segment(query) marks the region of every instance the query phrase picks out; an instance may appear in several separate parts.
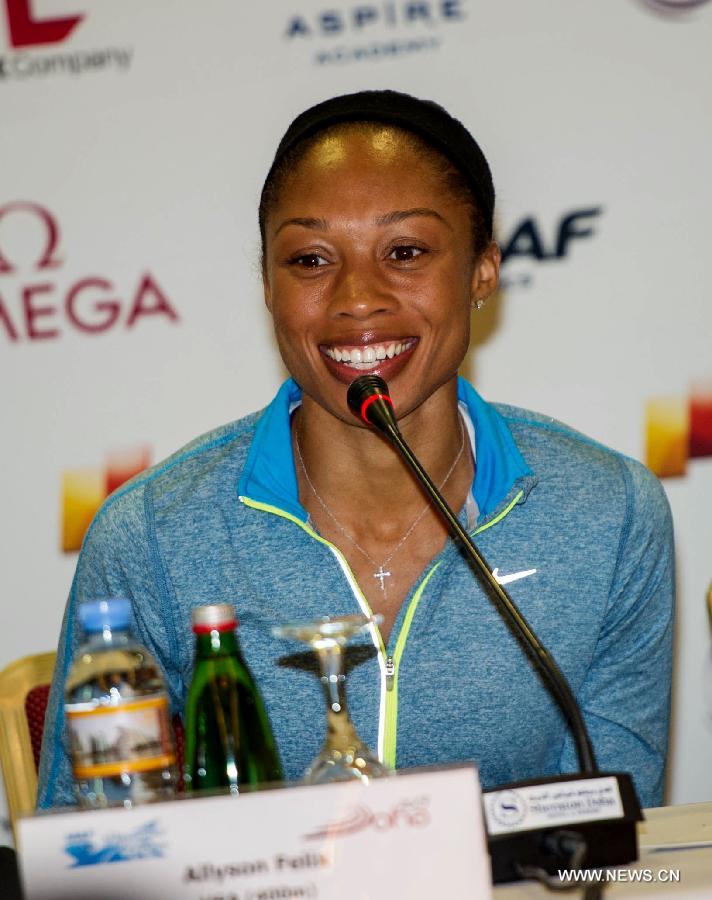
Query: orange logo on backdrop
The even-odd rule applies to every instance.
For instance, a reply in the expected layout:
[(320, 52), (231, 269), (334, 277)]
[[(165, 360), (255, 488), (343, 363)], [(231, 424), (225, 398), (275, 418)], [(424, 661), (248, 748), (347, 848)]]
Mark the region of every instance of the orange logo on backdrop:
[(62, 550), (67, 553), (79, 551), (85, 534), (100, 506), (109, 495), (128, 480), (150, 466), (150, 448), (143, 445), (119, 451), (113, 451), (108, 454), (104, 468), (89, 468), (65, 470), (62, 476)]
[(660, 478), (686, 475), (688, 459), (712, 457), (712, 379), (693, 385), (689, 397), (653, 397), (646, 403), (646, 464)]

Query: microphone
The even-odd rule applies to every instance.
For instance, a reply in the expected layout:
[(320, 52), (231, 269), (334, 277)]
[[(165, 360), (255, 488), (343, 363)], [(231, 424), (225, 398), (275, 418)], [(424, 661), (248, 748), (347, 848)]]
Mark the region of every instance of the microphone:
[(347, 393), (347, 403), (355, 416), (390, 437), (394, 432), (398, 433), (398, 429), (393, 405), (386, 382), (378, 376), (372, 375), (364, 375), (352, 382)]
[[(591, 740), (579, 706), (567, 680), (549, 652), (540, 641), (508, 593), (498, 581), (473, 540), (404, 440), (397, 423), (394, 407), (386, 382), (377, 375), (364, 375), (354, 380), (348, 388), (347, 403), (353, 414), (380, 433), (391, 443), (414, 475), (485, 582), (495, 606), (520, 643), (569, 725), (575, 742), (581, 773), (597, 780), (600, 776)], [(625, 816), (619, 823), (608, 820), (578, 824), (576, 830), (586, 836), (594, 836), (606, 843), (599, 854), (589, 846), (585, 850), (585, 866), (591, 868), (620, 864), (637, 859), (637, 838), (634, 822), (643, 818), (630, 776), (626, 773), (608, 774), (617, 780)], [(489, 835), (494, 881), (510, 880), (520, 877), (536, 877), (535, 867), (552, 873), (562, 866), (552, 864), (552, 835), (557, 834), (557, 829), (545, 829), (546, 840), (539, 840), (535, 853), (528, 846), (528, 841), (506, 834)], [(565, 783), (579, 776), (559, 776), (555, 779), (541, 779), (536, 784), (545, 785), (553, 780)], [(514, 784), (484, 792), (485, 796), (495, 794), (506, 788), (508, 792), (521, 786)], [(513, 854), (525, 855), (529, 864), (526, 868), (517, 862)], [(542, 833), (540, 825), (537, 830), (540, 837)]]

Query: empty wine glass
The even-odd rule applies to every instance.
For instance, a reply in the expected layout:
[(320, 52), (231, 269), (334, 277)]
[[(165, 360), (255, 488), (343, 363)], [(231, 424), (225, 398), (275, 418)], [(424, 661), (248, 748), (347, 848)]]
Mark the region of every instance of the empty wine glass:
[(315, 784), (354, 780), (367, 781), (388, 774), (387, 769), (360, 739), (350, 718), (346, 702), (343, 651), (348, 641), (383, 620), (381, 616), (348, 615), (339, 617), (325, 617), (303, 623), (286, 624), (272, 630), (277, 638), (291, 638), (308, 644), (317, 654), (321, 671), (321, 680), (326, 701), (327, 733), (323, 747), (304, 775), (304, 783)]

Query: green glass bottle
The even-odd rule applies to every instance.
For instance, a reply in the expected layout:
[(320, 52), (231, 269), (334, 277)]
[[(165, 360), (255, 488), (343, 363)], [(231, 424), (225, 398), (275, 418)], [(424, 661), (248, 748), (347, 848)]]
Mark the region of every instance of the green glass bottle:
[(185, 709), (185, 791), (216, 790), (238, 793), (243, 786), (283, 780), (281, 765), (267, 715), (260, 695), (240, 650), (236, 632), (237, 622), (234, 609), (229, 603), (195, 607), (192, 613), (192, 629), (196, 637), (195, 667)]

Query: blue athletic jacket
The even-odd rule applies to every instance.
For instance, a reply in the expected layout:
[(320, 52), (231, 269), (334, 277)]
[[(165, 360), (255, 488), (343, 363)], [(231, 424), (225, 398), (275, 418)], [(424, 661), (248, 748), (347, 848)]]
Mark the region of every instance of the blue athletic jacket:
[[(98, 513), (85, 540), (66, 609), (47, 716), (40, 774), (39, 805), (45, 807), (74, 803), (62, 704), (62, 686), (78, 643), (77, 604), (82, 600), (121, 595), (132, 599), (137, 635), (163, 666), (174, 712), (181, 712), (194, 665), (189, 613), (196, 604), (231, 602), (237, 607), (242, 650), (263, 695), (288, 779), (298, 779), (319, 750), (325, 732), (324, 700), (310, 655), (299, 645), (272, 637), (274, 624), (370, 610), (341, 551), (314, 531), (299, 500), (289, 432), (290, 411), (301, 397), (296, 383), (287, 380), (269, 407), (200, 438), (114, 493)], [(554, 420), (517, 408), (488, 404), (462, 379), (458, 391), (475, 429), (476, 466), (473, 490), (479, 517), (472, 531), (482, 552), (567, 677), (581, 705), (601, 768), (631, 771), (644, 806), (661, 803), (669, 717), (673, 599), (672, 528), (668, 504), (659, 482), (640, 464), (598, 444)], [(375, 627), (349, 654), (347, 692), (351, 713), (360, 736), (392, 767), (475, 760), (485, 786), (576, 769), (576, 754), (562, 717), (457, 547), (450, 541), (421, 574), (402, 607), (386, 647)]]

